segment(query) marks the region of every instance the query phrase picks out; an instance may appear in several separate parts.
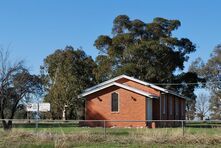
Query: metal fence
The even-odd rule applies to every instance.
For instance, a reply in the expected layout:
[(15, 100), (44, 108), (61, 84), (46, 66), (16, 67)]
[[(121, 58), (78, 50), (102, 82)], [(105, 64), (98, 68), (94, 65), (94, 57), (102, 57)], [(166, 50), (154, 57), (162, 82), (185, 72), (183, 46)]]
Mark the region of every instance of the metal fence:
[[(20, 130), (30, 132), (42, 133), (43, 132), (70, 134), (92, 134), (107, 137), (108, 135), (121, 136), (125, 136), (133, 134), (134, 135), (143, 135), (148, 133), (150, 134), (158, 132), (170, 134), (175, 134), (173, 133), (179, 134), (183, 136), (191, 134), (210, 134), (221, 135), (221, 120), (192, 121), (188, 120), (142, 120), (144, 121), (136, 120), (30, 120), (12, 119), (12, 130)], [(2, 120), (1, 118), (0, 122), (0, 126), (3, 127)], [(4, 120), (9, 121), (9, 118)]]

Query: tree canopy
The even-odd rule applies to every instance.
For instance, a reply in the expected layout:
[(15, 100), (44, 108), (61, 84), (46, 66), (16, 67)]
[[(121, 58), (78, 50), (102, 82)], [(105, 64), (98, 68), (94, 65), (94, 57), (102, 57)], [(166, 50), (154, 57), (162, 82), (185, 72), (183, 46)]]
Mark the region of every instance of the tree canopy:
[(195, 45), (187, 38), (183, 38), (179, 39), (172, 36), (172, 32), (177, 29), (181, 25), (180, 21), (176, 20), (169, 20), (162, 18), (156, 18), (150, 23), (145, 23), (138, 19), (130, 20), (128, 16), (124, 15), (120, 15), (114, 19), (112, 32), (113, 36), (101, 35), (97, 38), (94, 44), (100, 53), (96, 60), (99, 66), (97, 72), (97, 78), (101, 81), (109, 78), (123, 73), (129, 75), (136, 77), (140, 79), (152, 82), (170, 82), (174, 77), (174, 72), (177, 70), (184, 70), (184, 64), (189, 58), (188, 54), (195, 51), (196, 49)]
[[(127, 15), (119, 15), (113, 20), (112, 36), (104, 35), (100, 35), (96, 40), (94, 44), (99, 51), (99, 54), (96, 59), (97, 67), (95, 71), (96, 73), (96, 78), (98, 82), (106, 80), (118, 75), (123, 74), (129, 75), (148, 82), (157, 83), (178, 83), (182, 85), (169, 85), (164, 87), (174, 90), (193, 99), (197, 98), (194, 94), (194, 89), (199, 86), (198, 83), (204, 80), (199, 78), (195, 72), (182, 72), (184, 69), (184, 63), (188, 61), (190, 53), (196, 51), (196, 47), (194, 43), (193, 44), (189, 38), (178, 38), (173, 36), (173, 32), (181, 26), (181, 22), (178, 20), (170, 20), (158, 17), (153, 19), (151, 23), (146, 23), (138, 19), (131, 20)], [(188, 83), (196, 83), (193, 85), (185, 85)], [(194, 105), (190, 108), (194, 109)]]
[(76, 119), (80, 116), (78, 112), (83, 107), (84, 100), (78, 98), (78, 96), (82, 91), (84, 89), (95, 84), (95, 79), (93, 75), (93, 70), (96, 65), (91, 57), (86, 55), (84, 51), (80, 49), (75, 50), (72, 46), (68, 46), (63, 49), (58, 49), (52, 54), (46, 57), (44, 61), (44, 66), (42, 66), (42, 74), (46, 80), (47, 88), (48, 92), (44, 100), (51, 103), (52, 118), (57, 119), (62, 119), (62, 113), (66, 106), (66, 119)]
[[(13, 63), (12, 64), (9, 60), (9, 56), (8, 51), (4, 52), (4, 50), (0, 50), (0, 103), (0, 115), (1, 119), (13, 119), (16, 111), (17, 111), (21, 104), (20, 104), (23, 98), (24, 99), (28, 96), (42, 93), (42, 81), (39, 76), (30, 74), (28, 70), (24, 65), (22, 61)], [(7, 120), (2, 120), (3, 124), (3, 128), (6, 130), (10, 130), (12, 127), (12, 120), (6, 121)]]

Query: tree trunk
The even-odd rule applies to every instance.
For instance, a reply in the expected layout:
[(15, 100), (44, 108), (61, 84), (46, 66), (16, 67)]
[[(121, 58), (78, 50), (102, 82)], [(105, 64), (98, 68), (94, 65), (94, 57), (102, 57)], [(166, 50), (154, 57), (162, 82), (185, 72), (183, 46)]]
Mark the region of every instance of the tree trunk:
[(62, 120), (66, 120), (66, 111), (65, 106), (62, 113)]
[(12, 127), (12, 121), (11, 120), (7, 121), (6, 120), (2, 120), (3, 127), (4, 131), (11, 131)]
[(200, 119), (203, 120), (204, 118), (204, 116), (200, 116)]

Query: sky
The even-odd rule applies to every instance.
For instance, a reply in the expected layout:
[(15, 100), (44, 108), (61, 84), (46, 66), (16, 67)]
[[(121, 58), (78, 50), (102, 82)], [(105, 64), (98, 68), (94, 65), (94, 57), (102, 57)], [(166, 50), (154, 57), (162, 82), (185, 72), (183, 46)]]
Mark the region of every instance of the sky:
[(187, 70), (190, 63), (199, 56), (205, 61), (208, 59), (214, 47), (221, 42), (221, 14), (220, 12), (221, 0), (187, 0), (183, 1), (177, 0), (118, 0), (21, 0), (17, 1), (9, 0), (0, 0), (0, 48), (9, 49), (13, 60), (19, 60), (24, 59), (27, 65), (30, 69), (31, 73), (38, 74), (40, 65), (43, 65), (43, 59), (57, 49), (61, 49), (68, 45), (70, 45), (76, 48), (83, 48), (86, 53), (94, 58), (97, 56), (98, 52), (94, 46), (93, 47), (94, 42), (99, 35), (111, 35), (112, 24), (115, 17), (122, 14), (126, 14), (132, 19), (139, 19), (147, 23), (152, 21), (156, 17), (161, 17), (169, 19), (177, 19), (181, 21), (181, 26), (173, 35), (177, 37), (188, 37), (197, 47), (197, 51), (190, 55), (189, 62), (185, 63), (185, 70)]

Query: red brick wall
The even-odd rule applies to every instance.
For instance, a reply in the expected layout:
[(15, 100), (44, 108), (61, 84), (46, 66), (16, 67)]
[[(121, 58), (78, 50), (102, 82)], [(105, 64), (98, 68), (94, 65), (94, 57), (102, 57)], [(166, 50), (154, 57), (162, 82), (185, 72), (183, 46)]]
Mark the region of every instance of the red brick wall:
[[(113, 86), (93, 94), (87, 96), (86, 101), (86, 120), (146, 120), (146, 97), (136, 93), (120, 88), (116, 86)], [(111, 112), (111, 95), (114, 91), (115, 92), (119, 94), (119, 112), (115, 113)], [(126, 126), (131, 126), (135, 127), (142, 126), (146, 126), (146, 122), (134, 122), (130, 123), (126, 122), (114, 122), (110, 123), (107, 123), (107, 126), (119, 126), (117, 127)]]
[[(110, 87), (90, 95), (86, 99), (86, 120), (146, 120), (146, 97), (136, 93), (114, 86)], [(153, 99), (153, 120), (176, 120), (185, 119), (185, 106), (181, 108), (181, 104), (185, 103), (185, 100), (170, 94), (160, 94), (160, 91), (127, 79), (124, 78), (116, 81), (116, 82), (121, 83), (125, 83), (128, 85), (159, 96), (159, 99)], [(119, 113), (111, 113), (111, 94), (116, 91), (119, 95)], [(110, 123), (107, 123), (107, 126), (144, 126), (147, 124), (144, 122), (135, 122), (131, 123), (125, 122), (114, 122)], [(179, 102), (179, 113), (180, 114), (176, 115), (175, 102), (178, 98)], [(170, 108), (169, 99), (172, 95), (172, 115), (170, 115)], [(164, 103), (166, 103), (166, 109), (165, 113), (163, 113)], [(166, 96), (166, 102), (164, 102), (163, 96)], [(184, 113), (181, 117), (181, 109), (182, 109)], [(161, 103), (161, 109), (159, 108)], [(159, 117), (161, 112), (161, 118)]]
[(124, 79), (120, 79), (115, 82), (122, 83), (124, 83), (128, 85), (129, 86), (142, 90), (148, 92), (157, 96), (160, 96), (160, 91), (144, 85), (138, 83), (133, 81), (131, 81), (127, 79), (123, 78)]

